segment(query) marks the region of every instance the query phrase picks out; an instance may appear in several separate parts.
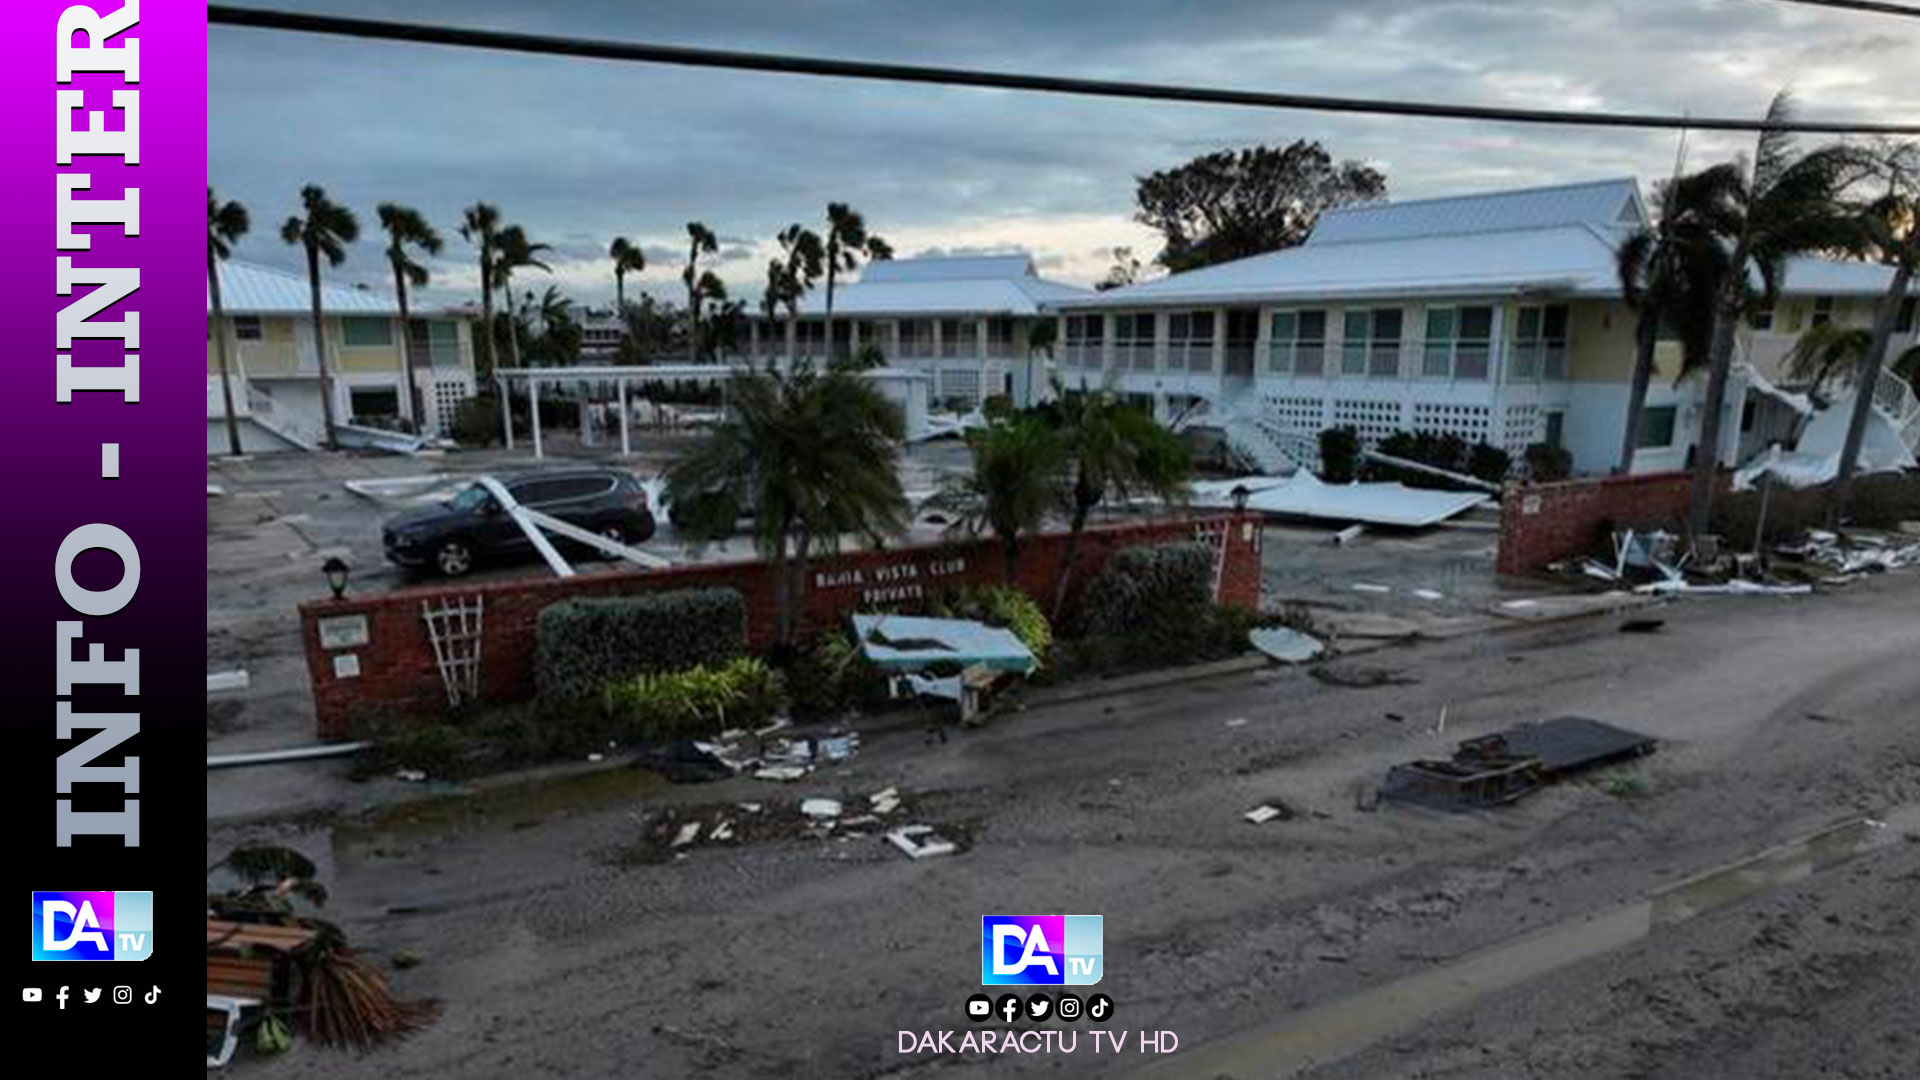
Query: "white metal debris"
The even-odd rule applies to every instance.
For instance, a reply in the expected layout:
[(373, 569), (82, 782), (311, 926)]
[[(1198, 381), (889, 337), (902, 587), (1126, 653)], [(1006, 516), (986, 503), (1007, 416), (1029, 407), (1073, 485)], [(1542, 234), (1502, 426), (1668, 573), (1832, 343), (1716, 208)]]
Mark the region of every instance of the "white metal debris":
[(1243, 814), (1244, 818), (1249, 822), (1257, 825), (1284, 816), (1285, 811), (1270, 804), (1263, 804)]
[(802, 813), (811, 818), (822, 819), (837, 818), (842, 814), (842, 804), (837, 800), (826, 798), (808, 798), (803, 801), (800, 808)]
[(702, 826), (700, 822), (688, 822), (681, 827), (670, 845), (675, 848), (683, 847), (692, 843), (697, 837), (701, 830)]
[(250, 684), (250, 676), (246, 669), (241, 668), (207, 674), (207, 692), (211, 694), (221, 692), (247, 689)]
[(776, 765), (763, 767), (755, 771), (754, 776), (759, 779), (784, 782), (797, 780), (807, 775), (809, 770), (805, 766), (791, 765)]
[(918, 859), (950, 854), (958, 850), (954, 843), (938, 836), (931, 825), (912, 825), (889, 831), (884, 838), (911, 858)]
[(1246, 507), (1255, 512), (1347, 522), (1407, 527), (1427, 527), (1460, 514), (1488, 500), (1487, 493), (1416, 489), (1397, 483), (1326, 484), (1304, 470), (1287, 477), (1269, 476), (1192, 483), (1192, 505), (1218, 508), (1231, 507), (1235, 488), (1246, 488)]
[(207, 756), (208, 769), (257, 765), (275, 764), (350, 755), (372, 747), (372, 742), (335, 743), (275, 750)]
[(1323, 643), (1310, 635), (1285, 627), (1268, 627), (1252, 630), (1248, 636), (1248, 641), (1255, 649), (1272, 659), (1284, 663), (1303, 663), (1321, 655), (1325, 648)]
[(1386, 594), (1392, 591), (1390, 586), (1371, 583), (1360, 582), (1350, 585), (1354, 591), (1376, 594)]

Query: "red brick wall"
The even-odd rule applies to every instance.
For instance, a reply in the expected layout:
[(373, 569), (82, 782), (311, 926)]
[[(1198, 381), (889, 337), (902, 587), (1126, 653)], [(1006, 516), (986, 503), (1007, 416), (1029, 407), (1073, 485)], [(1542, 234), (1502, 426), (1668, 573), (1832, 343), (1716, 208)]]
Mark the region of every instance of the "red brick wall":
[[(1564, 559), (1607, 551), (1612, 528), (1684, 530), (1689, 504), (1691, 473), (1663, 472), (1510, 487), (1502, 498), (1499, 546), (1496, 567), (1501, 574), (1524, 574)], [(1725, 491), (1727, 474), (1721, 473), (1720, 488)]]
[[(444, 688), (422, 617), (422, 603), (477, 596), (484, 600), (481, 693), (486, 702), (509, 702), (530, 697), (536, 620), (542, 607), (570, 597), (624, 595), (658, 590), (722, 586), (737, 589), (747, 601), (749, 646), (760, 650), (770, 644), (774, 618), (774, 582), (769, 568), (762, 562), (734, 562), (561, 578), (547, 577), (469, 585), (438, 584), (372, 595), (313, 601), (301, 606), (302, 632), (321, 738), (342, 738), (360, 716), (431, 714), (445, 709)], [(997, 543), (986, 540), (839, 555), (817, 561), (810, 569), (802, 626), (819, 627), (856, 610), (914, 610), (949, 586), (1002, 581), (1003, 562)], [(1248, 609), (1259, 607), (1261, 533), (1256, 523), (1222, 516), (1090, 529), (1081, 535), (1070, 591), (1096, 574), (1112, 551), (1123, 547), (1192, 539), (1200, 526), (1228, 529), (1227, 555), (1221, 582), (1221, 602)], [(1046, 604), (1064, 556), (1065, 536), (1056, 534), (1026, 540), (1021, 557), (1020, 586)], [(367, 643), (329, 650), (321, 645), (320, 623), (363, 615), (367, 624)], [(337, 658), (353, 656), (359, 674), (342, 677), (335, 672)]]

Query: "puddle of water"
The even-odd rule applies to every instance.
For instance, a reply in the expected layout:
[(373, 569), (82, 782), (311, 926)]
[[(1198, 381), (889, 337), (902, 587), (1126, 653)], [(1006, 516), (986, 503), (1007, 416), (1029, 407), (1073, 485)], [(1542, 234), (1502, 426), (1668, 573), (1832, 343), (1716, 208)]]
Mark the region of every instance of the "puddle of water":
[(1597, 915), (1568, 921), (1437, 967), (1298, 1013), (1282, 1025), (1233, 1036), (1161, 1062), (1136, 1076), (1196, 1078), (1286, 1077), (1346, 1057), (1380, 1040), (1408, 1033), (1432, 1017), (1549, 972), (1633, 944), (1654, 931), (1806, 878), (1877, 848), (1920, 835), (1920, 803), (1878, 819), (1857, 819), (1761, 852), (1728, 867), (1709, 871), (1655, 892), (1643, 900)]
[(335, 849), (358, 849), (401, 841), (413, 841), (460, 830), (522, 826), (542, 822), (559, 815), (596, 811), (639, 802), (669, 786), (666, 780), (646, 769), (618, 768), (552, 780), (413, 801), (383, 808), (360, 820), (335, 827)]

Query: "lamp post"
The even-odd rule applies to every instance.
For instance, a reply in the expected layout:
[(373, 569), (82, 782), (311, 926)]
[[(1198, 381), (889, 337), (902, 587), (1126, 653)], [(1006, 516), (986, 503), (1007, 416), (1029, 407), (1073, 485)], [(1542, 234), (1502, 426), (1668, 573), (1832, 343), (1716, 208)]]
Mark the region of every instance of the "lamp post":
[(337, 555), (330, 557), (321, 567), (335, 600), (343, 598), (345, 592), (350, 571), (349, 565)]
[(1230, 493), (1231, 504), (1236, 516), (1244, 515), (1250, 496), (1250, 490), (1243, 484), (1235, 486)]

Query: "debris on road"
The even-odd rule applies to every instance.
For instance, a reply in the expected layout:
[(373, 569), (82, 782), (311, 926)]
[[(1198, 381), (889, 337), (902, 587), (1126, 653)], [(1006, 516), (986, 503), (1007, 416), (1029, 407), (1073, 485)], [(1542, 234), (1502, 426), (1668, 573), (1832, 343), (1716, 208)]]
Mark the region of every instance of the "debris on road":
[(1243, 814), (1244, 819), (1251, 823), (1257, 825), (1273, 820), (1293, 820), (1297, 815), (1296, 811), (1283, 801), (1275, 799), (1261, 804)]
[(1479, 809), (1510, 803), (1553, 781), (1582, 770), (1651, 753), (1658, 745), (1652, 737), (1586, 718), (1562, 717), (1539, 723), (1520, 725), (1495, 734), (1461, 742), (1451, 759), (1419, 760), (1391, 767), (1381, 793), (1383, 799), (1451, 811)]
[(955, 853), (958, 849), (956, 844), (939, 836), (931, 825), (911, 825), (902, 828), (891, 830), (885, 835), (885, 839), (912, 859), (919, 859)]
[(1261, 627), (1248, 632), (1248, 641), (1257, 650), (1271, 659), (1281, 663), (1298, 664), (1317, 658), (1325, 651), (1324, 643), (1312, 636), (1287, 627)]
[(809, 798), (802, 801), (800, 809), (803, 814), (816, 820), (838, 818), (842, 812), (842, 804), (837, 800), (826, 798)]
[(805, 766), (785, 765), (760, 767), (753, 774), (755, 778), (772, 781), (785, 782), (795, 781), (804, 777), (808, 774), (808, 770)]

